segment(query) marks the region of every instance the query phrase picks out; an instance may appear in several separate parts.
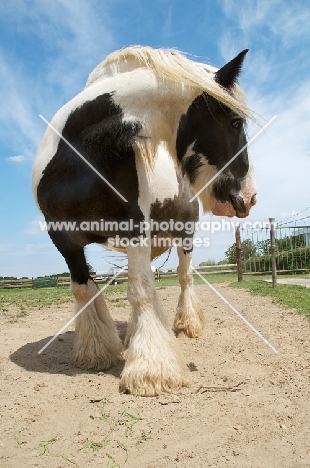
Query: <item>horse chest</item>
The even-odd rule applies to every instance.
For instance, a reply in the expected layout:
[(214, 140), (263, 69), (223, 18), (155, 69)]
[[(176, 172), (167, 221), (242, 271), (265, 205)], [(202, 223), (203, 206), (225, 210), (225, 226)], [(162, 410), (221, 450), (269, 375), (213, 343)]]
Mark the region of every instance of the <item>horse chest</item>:
[(162, 202), (167, 199), (172, 199), (180, 194), (180, 175), (175, 163), (164, 147), (160, 146), (158, 151), (153, 170), (147, 175), (149, 188), (151, 199), (151, 204), (157, 201)]

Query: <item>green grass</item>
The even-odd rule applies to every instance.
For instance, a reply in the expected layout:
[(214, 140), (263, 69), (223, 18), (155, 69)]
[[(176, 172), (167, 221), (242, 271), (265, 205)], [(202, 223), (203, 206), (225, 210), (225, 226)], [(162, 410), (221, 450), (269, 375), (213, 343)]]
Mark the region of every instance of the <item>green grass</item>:
[[(103, 408), (100, 417), (94, 419), (103, 423), (102, 430), (106, 430), (105, 434), (100, 441), (96, 442), (92, 440), (88, 440), (81, 446), (79, 450), (91, 449), (94, 451), (102, 449), (112, 451), (113, 454), (106, 452), (104, 453), (108, 460), (106, 467), (109, 468), (121, 468), (127, 463), (129, 456), (129, 452), (125, 444), (127, 439), (132, 437), (134, 430), (134, 426), (140, 421), (139, 417), (133, 415), (126, 411), (123, 411), (119, 416), (114, 418), (105, 413), (104, 407), (105, 403), (103, 403)], [(118, 463), (113, 452), (115, 449), (115, 441), (117, 447), (122, 449), (124, 453), (121, 461)], [(149, 440), (150, 438), (145, 437), (138, 442), (143, 442)], [(117, 438), (120, 437), (123, 441), (123, 442)]]
[[(304, 314), (310, 319), (310, 290), (304, 286), (292, 285), (278, 284), (276, 288), (273, 288), (271, 283), (265, 281), (265, 279), (270, 279), (270, 277), (256, 277), (246, 276), (242, 282), (235, 282), (230, 284), (232, 287), (245, 289), (251, 292), (251, 293), (263, 296), (270, 296), (275, 304), (277, 303), (289, 308), (294, 308), (300, 313)], [(291, 275), (285, 276), (281, 274), (281, 279), (287, 277), (291, 278)]]
[[(242, 282), (238, 282), (236, 274), (220, 274), (216, 275), (206, 275), (205, 279), (211, 283), (216, 283), (229, 282), (229, 286), (236, 288), (245, 289), (256, 295), (266, 296), (270, 296), (275, 304), (277, 303), (289, 308), (293, 308), (310, 318), (310, 289), (303, 286), (295, 285), (278, 284), (276, 288), (272, 288), (272, 283), (265, 281), (271, 279), (271, 275), (256, 276), (244, 275)], [(202, 284), (203, 282), (199, 277), (195, 276), (195, 284)], [(280, 275), (279, 278), (283, 279), (292, 277), (291, 273), (287, 275)], [(309, 274), (305, 274), (298, 276), (303, 278), (309, 278)], [(297, 276), (294, 275), (295, 279)]]
[(304, 273), (300, 275), (301, 278), (310, 279), (310, 273)]
[[(269, 276), (256, 276), (244, 275), (244, 280), (238, 284), (235, 272), (225, 274), (209, 274), (204, 276), (209, 283), (229, 283), (230, 287), (243, 288), (255, 294), (259, 294), (263, 296), (270, 296), (274, 302), (279, 303), (287, 307), (296, 309), (297, 311), (306, 315), (310, 318), (310, 290), (302, 286), (278, 284), (277, 288), (273, 289), (271, 283), (268, 283), (264, 280), (272, 278)], [(44, 308), (53, 305), (58, 305), (69, 302), (73, 302), (73, 297), (69, 287), (61, 287), (59, 288), (53, 288), (0, 290), (0, 311), (9, 320), (14, 322), (27, 315), (32, 308)], [(116, 308), (126, 304), (126, 296), (127, 282), (123, 282), (115, 285), (109, 285), (105, 290), (104, 294), (109, 296), (110, 301)], [(163, 289), (168, 288), (171, 286), (178, 286), (178, 277), (167, 278), (163, 277), (160, 282), (156, 281), (156, 289)], [(203, 280), (195, 274), (195, 284), (203, 284)], [(15, 306), (15, 311), (13, 314), (9, 311), (11, 306)], [(281, 279), (287, 277), (292, 279), (292, 275), (281, 275)], [(300, 275), (301, 278), (309, 278), (309, 274)], [(100, 284), (100, 288), (104, 287)], [(122, 293), (122, 297), (118, 296)]]
[(10, 305), (14, 305), (18, 307), (30, 308), (35, 307), (44, 307), (56, 304), (61, 304), (67, 302), (72, 299), (72, 294), (69, 288), (49, 288), (31, 289), (26, 288), (22, 289), (0, 289), (0, 310)]
[(43, 441), (39, 444), (40, 452), (38, 456), (42, 456), (49, 452), (49, 448), (51, 444), (52, 445), (57, 441), (57, 437), (56, 439), (55, 437), (47, 441)]
[[(73, 301), (73, 296), (68, 285), (63, 287), (55, 288), (44, 288), (32, 289), (28, 288), (20, 289), (0, 289), (0, 311), (6, 311), (8, 307), (13, 305), (21, 309), (21, 312), (26, 310), (26, 309), (47, 307), (53, 305), (59, 305), (64, 303)], [(115, 285), (109, 285), (105, 290), (104, 294), (110, 296), (111, 296), (111, 302), (115, 302), (115, 307), (123, 305), (123, 300), (125, 299), (127, 287), (127, 282), (123, 282)], [(179, 285), (177, 276), (172, 278), (164, 278), (159, 282), (156, 281), (156, 287), (161, 288), (175, 285), (175, 286)], [(228, 275), (207, 275), (208, 281), (213, 282), (232, 281), (235, 275), (226, 274)], [(123, 292), (125, 297), (112, 299), (114, 295), (118, 295)], [(198, 277), (194, 280), (198, 284), (202, 284), (202, 280)], [(99, 285), (100, 289), (105, 286)]]
[[(73, 296), (69, 286), (64, 287), (54, 288), (44, 288), (32, 289), (28, 288), (20, 289), (0, 289), (0, 311), (6, 312), (9, 306), (15, 306), (20, 309), (25, 311), (27, 309), (47, 307), (53, 305), (59, 305), (64, 303), (73, 302)], [(108, 286), (105, 292), (107, 294), (114, 294), (126, 291), (127, 283)]]
[[(236, 274), (234, 273), (229, 273), (225, 274), (221, 273), (223, 274), (211, 274), (203, 275), (209, 283), (219, 283), (236, 281), (237, 279)], [(179, 284), (178, 279), (177, 277), (173, 277), (169, 278), (162, 277), (160, 282), (156, 281), (156, 287), (159, 288), (173, 286), (178, 286)], [(194, 280), (195, 284), (203, 284), (204, 282), (199, 276), (195, 275), (194, 276)]]
[(0, 317), (3, 316), (8, 321), (12, 323), (16, 322), (20, 319), (28, 315), (31, 309), (36, 308), (44, 308), (49, 306), (62, 304), (72, 300), (72, 294), (69, 288), (49, 288), (31, 289), (26, 288), (22, 289), (0, 289)]

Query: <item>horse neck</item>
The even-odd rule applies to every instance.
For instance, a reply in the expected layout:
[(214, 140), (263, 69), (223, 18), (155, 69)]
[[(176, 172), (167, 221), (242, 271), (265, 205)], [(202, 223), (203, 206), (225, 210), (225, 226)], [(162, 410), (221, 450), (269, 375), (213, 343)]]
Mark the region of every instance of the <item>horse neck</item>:
[[(141, 69), (127, 74), (123, 74), (125, 86), (121, 86), (115, 95), (114, 98), (121, 107), (123, 111), (124, 119), (136, 119), (142, 122), (143, 129), (141, 134), (146, 137), (151, 137), (155, 145), (162, 141), (166, 143), (172, 155), (175, 154), (175, 146), (177, 130), (181, 116), (185, 113), (192, 102), (198, 93), (185, 86), (181, 83), (173, 83), (167, 80), (160, 79), (155, 76), (146, 69)], [(133, 86), (129, 88), (128, 83), (129, 77)]]

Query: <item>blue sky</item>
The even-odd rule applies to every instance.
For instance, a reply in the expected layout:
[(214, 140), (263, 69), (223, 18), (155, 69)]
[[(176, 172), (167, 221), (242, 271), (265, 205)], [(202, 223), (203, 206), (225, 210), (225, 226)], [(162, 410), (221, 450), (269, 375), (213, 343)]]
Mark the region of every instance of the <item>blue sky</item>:
[[(92, 69), (112, 51), (133, 44), (149, 45), (155, 47), (173, 47), (198, 57), (198, 59), (219, 67), (245, 48), (249, 48), (240, 82), (246, 93), (249, 105), (258, 113), (262, 125), (277, 113), (277, 118), (250, 148), (254, 162), (258, 189), (258, 205), (252, 210), (250, 220), (266, 220), (273, 216), (279, 221), (310, 206), (309, 190), (310, 142), (310, 6), (304, 1), (263, 0), (259, 1), (245, 0), (241, 3), (236, 1), (197, 0), (191, 3), (180, 0), (161, 0), (150, 2), (142, 0), (13, 0), (0, 7), (0, 87), (1, 91), (0, 124), (0, 275), (33, 276), (56, 273), (67, 270), (64, 261), (45, 233), (40, 233), (37, 226), (40, 213), (34, 202), (31, 190), (31, 171), (33, 159), (46, 127), (39, 117), (41, 112), (49, 121), (56, 111), (83, 88)], [(233, 233), (221, 233), (211, 237), (211, 247), (195, 249), (194, 266), (204, 260), (224, 258), (224, 251), (233, 241)], [(88, 259), (97, 271), (109, 268), (110, 254), (98, 246), (87, 247)], [(167, 265), (177, 266), (176, 254), (172, 253)], [(250, 125), (250, 135), (254, 135), (258, 128)], [(160, 265), (165, 260), (163, 256), (156, 264)], [(310, 216), (310, 209), (302, 215)]]

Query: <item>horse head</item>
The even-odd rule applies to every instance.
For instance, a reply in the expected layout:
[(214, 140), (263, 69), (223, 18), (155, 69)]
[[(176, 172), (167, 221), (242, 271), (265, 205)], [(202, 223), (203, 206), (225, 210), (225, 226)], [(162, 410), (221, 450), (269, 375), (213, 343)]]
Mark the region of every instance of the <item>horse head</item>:
[[(245, 217), (249, 214), (250, 209), (256, 202), (256, 190), (253, 167), (247, 148), (247, 139), (245, 129), (245, 118), (237, 112), (213, 97), (209, 93), (205, 92), (196, 97), (180, 120), (177, 136), (177, 153), (184, 173), (188, 178), (196, 193), (200, 198), (205, 211), (211, 211), (214, 215)], [(224, 93), (234, 95), (237, 88), (237, 93), (241, 94), (241, 90), (236, 84), (247, 49), (246, 49), (214, 74), (214, 80)]]

